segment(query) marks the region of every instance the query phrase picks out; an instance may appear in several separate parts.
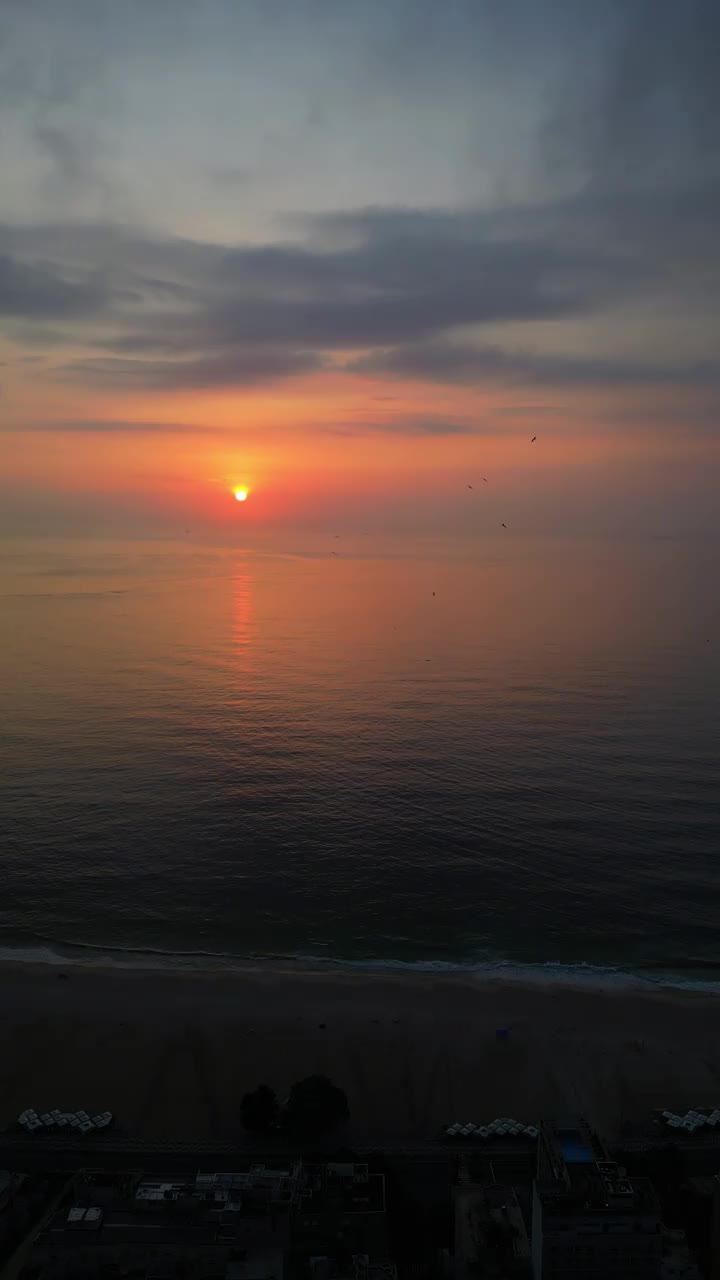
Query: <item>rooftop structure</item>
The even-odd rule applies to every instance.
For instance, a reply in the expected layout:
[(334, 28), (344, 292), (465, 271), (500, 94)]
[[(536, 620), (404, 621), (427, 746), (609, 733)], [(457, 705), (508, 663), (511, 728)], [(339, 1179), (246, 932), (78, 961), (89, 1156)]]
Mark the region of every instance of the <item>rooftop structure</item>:
[(661, 1252), (660, 1210), (652, 1184), (647, 1179), (628, 1179), (624, 1170), (611, 1160), (600, 1138), (582, 1121), (563, 1124), (543, 1123), (540, 1127), (537, 1168), (533, 1199), (533, 1272), (536, 1280), (551, 1280), (555, 1277), (591, 1277), (603, 1280), (611, 1274), (614, 1280), (659, 1280)]
[(233, 1174), (199, 1174), (188, 1182), (171, 1178), (118, 1175), (113, 1183), (92, 1173), (75, 1181), (75, 1202), (57, 1211), (37, 1237), (31, 1259), (31, 1274), (39, 1280), (73, 1280), (79, 1275), (92, 1277), (113, 1274), (142, 1277), (146, 1280), (166, 1280), (178, 1274), (199, 1280), (282, 1280), (290, 1236), (290, 1211), (292, 1198), (284, 1184), (298, 1178), (300, 1170), (268, 1171), (262, 1166), (250, 1166)]
[(15, 1182), (15, 1175), (9, 1171), (0, 1169), (0, 1212), (10, 1200)]
[(703, 1280), (702, 1273), (690, 1251), (684, 1231), (680, 1230), (666, 1230), (663, 1235), (663, 1254), (661, 1276), (661, 1280)]
[(521, 1276), (530, 1274), (530, 1247), (524, 1220), (514, 1188), (495, 1183), (483, 1186), (466, 1182), (455, 1187), (455, 1273), (457, 1280), (467, 1280), (480, 1274), (489, 1278), (495, 1276)]
[(292, 1253), (296, 1264), (309, 1265), (313, 1259), (330, 1267), (329, 1275), (338, 1275), (338, 1260), (352, 1257), (372, 1259), (372, 1267), (381, 1266), (388, 1253), (385, 1205), (385, 1179), (382, 1173), (373, 1172), (366, 1162), (330, 1163), (304, 1165), (299, 1201), (292, 1212)]
[(231, 1173), (208, 1173), (199, 1171), (195, 1183), (195, 1192), (206, 1201), (224, 1205), (228, 1209), (241, 1204), (246, 1213), (260, 1214), (264, 1213), (289, 1211), (298, 1205), (303, 1183), (303, 1164), (299, 1161), (294, 1161), (282, 1167), (273, 1167), (260, 1163), (251, 1163)]
[(57, 1210), (38, 1235), (32, 1254), (30, 1274), (37, 1280), (74, 1280), (79, 1274), (90, 1277), (119, 1274), (151, 1280), (166, 1280), (181, 1273), (190, 1280), (281, 1280), (289, 1253), (306, 1264), (313, 1258), (326, 1260), (328, 1278), (342, 1276), (342, 1280), (395, 1280), (386, 1259), (384, 1177), (371, 1173), (367, 1164), (328, 1164), (304, 1166), (297, 1160), (279, 1168), (249, 1161), (232, 1172), (200, 1172), (193, 1178), (87, 1172), (74, 1180), (73, 1201)]
[(385, 1213), (385, 1182), (383, 1174), (371, 1171), (367, 1162), (330, 1162), (303, 1165), (300, 1192), (300, 1208), (302, 1212), (310, 1205), (314, 1211), (340, 1211), (344, 1213), (363, 1212)]
[(374, 1260), (366, 1254), (358, 1254), (347, 1258), (341, 1262), (328, 1256), (317, 1256), (309, 1259), (307, 1270), (311, 1280), (397, 1280), (397, 1268), (392, 1262), (385, 1260)]

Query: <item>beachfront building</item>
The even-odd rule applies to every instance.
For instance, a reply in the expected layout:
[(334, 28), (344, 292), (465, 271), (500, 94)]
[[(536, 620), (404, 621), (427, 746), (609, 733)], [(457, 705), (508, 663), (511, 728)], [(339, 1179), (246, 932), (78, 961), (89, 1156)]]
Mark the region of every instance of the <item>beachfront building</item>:
[(247, 1161), (231, 1172), (199, 1172), (189, 1179), (172, 1176), (86, 1171), (73, 1180), (66, 1199), (44, 1224), (33, 1245), (25, 1280), (95, 1280), (108, 1275), (136, 1276), (148, 1280), (283, 1280), (288, 1271), (302, 1280), (396, 1280), (394, 1268), (387, 1258), (384, 1175), (371, 1172), (366, 1164), (336, 1164), (304, 1165), (298, 1160), (281, 1167)]
[(711, 1264), (711, 1280), (720, 1280), (720, 1173), (713, 1177), (712, 1201), (711, 1238), (710, 1244)]
[(660, 1280), (662, 1260), (661, 1210), (652, 1185), (646, 1178), (629, 1180), (619, 1166), (609, 1159), (607, 1151), (595, 1133), (583, 1121), (564, 1124), (543, 1122), (539, 1132), (536, 1175), (533, 1190), (532, 1259), (534, 1280), (656, 1280)]
[(720, 1173), (689, 1176), (682, 1185), (686, 1206), (686, 1226), (690, 1225), (688, 1219), (692, 1220), (692, 1233), (695, 1246), (701, 1253), (707, 1255), (707, 1274), (710, 1280), (720, 1280)]
[(661, 1280), (703, 1280), (703, 1274), (689, 1247), (685, 1231), (680, 1229), (665, 1229), (663, 1233), (663, 1256), (661, 1276)]
[(34, 1243), (27, 1272), (28, 1280), (91, 1280), (110, 1275), (142, 1276), (150, 1280), (171, 1280), (175, 1276), (190, 1280), (283, 1280), (289, 1251), (291, 1210), (302, 1166), (298, 1163), (285, 1169), (268, 1169), (263, 1165), (249, 1165), (231, 1173), (200, 1173), (188, 1180), (159, 1176), (87, 1173), (76, 1178), (70, 1203), (63, 1204), (44, 1225)]
[(295, 1274), (306, 1280), (397, 1280), (397, 1266), (388, 1260), (377, 1261), (364, 1254), (352, 1255), (342, 1263), (326, 1255), (310, 1258), (308, 1266)]
[(291, 1254), (295, 1273), (334, 1276), (362, 1274), (369, 1276), (389, 1265), (384, 1173), (372, 1170), (366, 1162), (324, 1162), (303, 1164), (299, 1197), (293, 1208), (291, 1223)]
[(475, 1280), (476, 1276), (512, 1280), (531, 1275), (531, 1258), (529, 1241), (522, 1212), (514, 1188), (496, 1183), (481, 1185), (462, 1181), (454, 1190), (455, 1218), (455, 1280)]

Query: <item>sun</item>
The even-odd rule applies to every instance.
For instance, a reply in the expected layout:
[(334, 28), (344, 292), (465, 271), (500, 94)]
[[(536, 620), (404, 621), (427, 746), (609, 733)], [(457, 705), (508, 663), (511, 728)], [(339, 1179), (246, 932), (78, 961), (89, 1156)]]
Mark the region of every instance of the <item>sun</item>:
[(234, 491), (234, 495), (235, 499), (239, 502), (245, 502), (248, 497), (248, 491), (244, 488), (239, 488)]

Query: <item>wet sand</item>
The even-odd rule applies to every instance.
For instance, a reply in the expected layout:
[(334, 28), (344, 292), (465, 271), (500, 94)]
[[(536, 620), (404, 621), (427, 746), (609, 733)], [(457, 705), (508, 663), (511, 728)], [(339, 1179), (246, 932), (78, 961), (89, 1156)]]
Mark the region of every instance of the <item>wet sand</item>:
[[(315, 1071), (327, 1074), (349, 1094), (353, 1139), (419, 1139), (434, 1136), (442, 1123), (462, 1119), (480, 1124), (502, 1114), (528, 1121), (582, 1111), (611, 1138), (624, 1121), (645, 1115), (652, 1108), (720, 1104), (720, 997), (689, 992), (531, 985), (458, 976), (247, 971), (228, 974), (178, 974), (67, 966), (61, 979), (54, 965), (4, 964), (0, 973), (0, 1124), (11, 1122), (23, 1108), (112, 1110), (125, 1130), (144, 1137), (233, 1138), (239, 1134), (239, 1103), (244, 1091), (266, 1081), (283, 1097), (293, 1080)], [(508, 1039), (496, 1039), (497, 1028), (509, 1028)]]

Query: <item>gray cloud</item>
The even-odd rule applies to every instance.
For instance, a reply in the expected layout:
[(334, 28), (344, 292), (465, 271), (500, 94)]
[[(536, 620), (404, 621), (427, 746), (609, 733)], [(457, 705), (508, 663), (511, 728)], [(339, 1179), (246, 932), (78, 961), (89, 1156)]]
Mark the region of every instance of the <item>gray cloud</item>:
[(720, 176), (704, 172), (690, 182), (678, 184), (668, 181), (641, 188), (621, 190), (585, 187), (570, 196), (543, 202), (527, 202), (483, 211), (451, 213), (431, 210), (365, 209), (324, 215), (311, 223), (325, 236), (354, 236), (368, 243), (377, 255), (388, 254), (399, 244), (406, 259), (412, 252), (420, 259), (447, 245), (459, 277), (466, 269), (468, 282), (478, 284), (476, 252), (484, 253), (503, 281), (512, 267), (540, 274), (547, 285), (557, 288), (558, 282), (571, 281), (581, 309), (649, 296), (673, 274), (673, 286), (685, 290), (693, 287), (697, 274), (717, 269), (720, 259), (716, 229), (720, 214)]
[[(588, 192), (563, 200), (491, 211), (361, 210), (304, 220), (304, 242), (235, 247), (153, 235), (96, 224), (0, 228), (0, 241), (8, 251), (0, 261), (0, 308), (21, 326), (10, 333), (19, 341), (51, 346), (67, 340), (105, 354), (54, 366), (54, 375), (98, 385), (157, 388), (247, 385), (337, 365), (337, 353), (359, 353), (346, 367), (365, 373), (405, 373), (449, 382), (495, 380), (569, 386), (708, 381), (713, 371), (701, 359), (664, 372), (649, 340), (647, 358), (624, 362), (618, 354), (588, 361), (542, 353), (542, 324), (549, 321), (591, 326), (596, 315), (645, 306), (650, 330), (654, 316), (670, 309), (706, 309), (705, 332), (716, 312), (720, 262), (714, 218), (720, 214), (720, 183), (711, 179), (679, 193), (669, 189), (600, 196)], [(518, 350), (511, 333), (516, 325), (538, 325), (538, 344), (530, 354)], [(491, 329), (492, 342), (474, 346), (467, 341), (466, 329)], [(73, 318), (67, 331), (50, 322)], [(500, 344), (499, 328), (511, 335)]]
[(95, 315), (109, 302), (108, 292), (102, 281), (92, 277), (77, 281), (67, 279), (55, 268), (42, 265), (19, 262), (9, 256), (0, 254), (0, 315), (36, 320), (63, 319)]
[[(354, 243), (319, 249), (311, 241), (330, 225), (327, 218), (312, 225), (310, 243), (236, 248), (141, 236), (101, 227), (4, 228), (2, 239), (16, 254), (5, 258), (5, 310), (22, 320), (45, 321), (72, 316), (94, 320), (83, 334), (68, 331), (67, 339), (135, 360), (83, 359), (60, 370), (65, 377), (141, 387), (240, 385), (323, 367), (328, 352), (425, 342), (459, 327), (553, 319), (591, 314), (636, 286), (647, 270), (644, 263), (629, 262), (613, 245), (571, 246), (527, 226), (510, 235), (481, 215), (436, 215), (420, 212), (393, 214), (365, 212), (346, 224)], [(53, 341), (62, 341), (62, 330), (54, 330)]]
[(626, 8), (626, 22), (620, 38), (617, 59), (612, 62), (594, 132), (593, 161), (604, 173), (635, 181), (638, 162), (645, 170), (667, 176), (669, 155), (672, 165), (684, 170), (720, 158), (717, 122), (720, 115), (720, 10), (715, 0), (685, 0), (681, 5), (672, 0), (633, 0)]
[(94, 171), (89, 158), (87, 138), (82, 142), (70, 132), (55, 125), (44, 124), (36, 126), (33, 132), (34, 140), (51, 161), (61, 181), (77, 184), (86, 182)]
[(253, 180), (254, 174), (252, 168), (245, 166), (228, 166), (212, 169), (207, 176), (221, 187), (244, 187)]
[(219, 355), (208, 355), (192, 360), (165, 361), (161, 360), (138, 360), (115, 358), (92, 358), (65, 364), (57, 372), (63, 379), (110, 387), (161, 389), (192, 388), (197, 389), (227, 386), (246, 386), (268, 383), (314, 371), (322, 367), (321, 357), (313, 352), (273, 350), (255, 348), (248, 351), (229, 351)]
[(671, 428), (674, 435), (691, 435), (695, 437), (716, 437), (720, 427), (720, 385), (715, 388), (704, 388), (690, 397), (668, 394), (659, 405), (655, 404), (644, 409), (621, 403), (606, 409), (604, 413), (591, 414), (590, 420), (601, 426), (616, 426), (634, 428)]
[(416, 234), (394, 227), (392, 222), (368, 226), (366, 241), (356, 248), (322, 252), (292, 247), (231, 253), (223, 264), (223, 275), (230, 292), (208, 308), (208, 322), (213, 340), (301, 342), (335, 348), (373, 345), (424, 337), (457, 326), (555, 318), (588, 313), (629, 289), (638, 269), (608, 247), (587, 252), (529, 238), (505, 239), (489, 235), (482, 219), (463, 233), (465, 219), (419, 219)]
[(422, 438), (491, 434), (497, 434), (496, 430), (486, 425), (452, 421), (444, 419), (417, 419), (406, 417), (405, 418), (377, 421), (371, 419), (336, 423), (331, 425), (323, 425), (320, 429), (322, 433), (350, 437), (362, 437), (376, 435), (383, 435)]
[[(250, 432), (190, 423), (101, 419), (83, 420), (68, 419), (49, 422), (43, 420), (23, 423), (0, 423), (0, 434), (64, 434), (72, 433), (94, 435), (118, 434), (208, 436), (229, 439), (246, 438)], [(322, 435), (356, 438), (387, 435), (396, 437), (423, 438), (497, 434), (497, 428), (487, 424), (453, 421), (443, 418), (404, 418), (386, 420), (364, 419), (318, 425), (317, 432)]]
[(567, 388), (597, 387), (620, 388), (638, 386), (699, 387), (720, 385), (720, 362), (700, 362), (684, 365), (627, 360), (590, 359), (510, 351), (497, 347), (463, 345), (439, 341), (398, 347), (364, 356), (351, 362), (349, 368), (366, 374), (416, 378), (441, 382), (473, 384), (490, 381), (513, 386), (541, 386)]
[(644, 184), (671, 183), (679, 188), (705, 174), (720, 161), (720, 145), (716, 124), (720, 111), (720, 9), (714, 0), (626, 0), (606, 7), (607, 15), (602, 40), (595, 44), (593, 59), (567, 60), (572, 72), (565, 76), (544, 131), (545, 152), (552, 165), (571, 166), (600, 190), (634, 188)]

